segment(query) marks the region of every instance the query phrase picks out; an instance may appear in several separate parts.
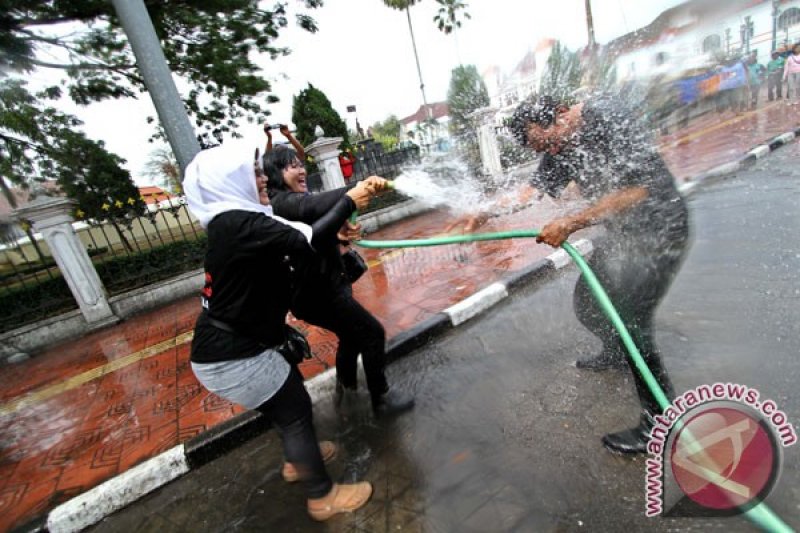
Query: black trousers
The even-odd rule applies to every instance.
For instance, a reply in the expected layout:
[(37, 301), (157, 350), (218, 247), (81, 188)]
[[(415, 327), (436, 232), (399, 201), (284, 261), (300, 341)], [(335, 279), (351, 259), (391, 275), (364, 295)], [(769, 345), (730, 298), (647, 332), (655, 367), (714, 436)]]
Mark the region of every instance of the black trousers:
[[(688, 243), (688, 220), (658, 235), (619, 235), (610, 233), (596, 248), (588, 263), (610, 298), (650, 370), (669, 399), (674, 398), (674, 390), (656, 346), (653, 321), (656, 308), (663, 298), (679, 269)], [(625, 354), (633, 374), (641, 406), (651, 414), (659, 414), (661, 410), (627, 353), (620, 336), (600, 308), (582, 276), (576, 285), (574, 293), (574, 308), (578, 318), (584, 326), (602, 340), (605, 352)]]
[(332, 487), (332, 482), (324, 465), (315, 431), (313, 426), (311, 398), (305, 388), (302, 376), (295, 366), (293, 367), (286, 381), (275, 395), (256, 409), (274, 424), (282, 440), (286, 460), (294, 465), (304, 483), (308, 498), (319, 498), (328, 494)]
[(336, 361), (337, 380), (346, 387), (354, 389), (357, 385), (357, 358), (361, 353), (368, 389), (373, 398), (384, 394), (388, 389), (385, 373), (386, 358), (385, 345), (386, 335), (382, 324), (352, 296), (352, 290), (348, 288), (339, 291), (327, 301), (320, 301), (311, 309), (293, 311), (297, 317), (305, 321), (333, 332), (339, 339)]

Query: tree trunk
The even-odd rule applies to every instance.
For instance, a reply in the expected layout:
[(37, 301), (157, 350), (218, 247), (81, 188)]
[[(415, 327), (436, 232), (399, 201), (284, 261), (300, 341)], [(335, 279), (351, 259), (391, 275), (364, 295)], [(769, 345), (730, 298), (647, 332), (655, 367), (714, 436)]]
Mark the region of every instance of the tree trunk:
[(129, 253), (133, 253), (134, 251), (132, 246), (128, 240), (125, 236), (122, 230), (119, 226), (116, 221), (111, 220), (110, 222), (117, 232), (119, 236), (121, 241)]
[(428, 105), (424, 89), (424, 85), (415, 39), (410, 14), (410, 10), (408, 6), (405, 7), (409, 27), (416, 64), (420, 81), (420, 86), (424, 107), (425, 107), (428, 119), (432, 119), (432, 111)]

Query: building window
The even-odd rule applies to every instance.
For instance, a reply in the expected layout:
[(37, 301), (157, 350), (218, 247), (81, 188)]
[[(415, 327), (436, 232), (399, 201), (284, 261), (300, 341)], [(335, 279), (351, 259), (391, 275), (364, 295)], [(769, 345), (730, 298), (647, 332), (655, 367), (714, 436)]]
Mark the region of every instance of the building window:
[(703, 53), (711, 53), (720, 49), (722, 44), (720, 36), (716, 34), (705, 37), (702, 44), (702, 49)]
[(778, 19), (778, 26), (781, 30), (785, 30), (792, 26), (800, 24), (800, 8), (793, 8), (788, 9), (782, 13)]

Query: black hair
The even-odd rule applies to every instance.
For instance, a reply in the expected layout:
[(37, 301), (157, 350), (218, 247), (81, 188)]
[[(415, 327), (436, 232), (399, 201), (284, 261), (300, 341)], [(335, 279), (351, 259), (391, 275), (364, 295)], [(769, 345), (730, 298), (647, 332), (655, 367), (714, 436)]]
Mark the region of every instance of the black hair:
[(528, 124), (535, 124), (543, 128), (547, 128), (555, 122), (555, 118), (561, 103), (551, 96), (547, 95), (543, 95), (535, 99), (529, 99), (521, 103), (516, 109), (510, 120), (509, 127), (514, 138), (522, 145), (527, 145), (528, 141), (527, 134)]
[(283, 178), (283, 171), (291, 165), (291, 163), (297, 159), (297, 154), (294, 149), (280, 145), (275, 147), (270, 151), (265, 153), (263, 159), (263, 170), (267, 177), (267, 189), (270, 199), (279, 192), (288, 190)]

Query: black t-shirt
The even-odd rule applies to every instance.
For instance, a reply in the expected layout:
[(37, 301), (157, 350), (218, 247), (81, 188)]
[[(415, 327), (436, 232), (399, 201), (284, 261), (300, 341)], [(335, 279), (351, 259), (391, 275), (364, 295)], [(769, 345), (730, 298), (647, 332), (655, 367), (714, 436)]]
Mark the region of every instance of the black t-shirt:
[[(298, 271), (298, 265), (308, 264), (314, 252), (302, 232), (261, 213), (242, 211), (229, 211), (216, 216), (208, 225), (208, 248), (205, 260), (206, 280), (202, 295), (204, 311), (197, 320), (190, 359), (200, 363), (220, 361), (254, 356), (263, 351), (264, 345), (275, 346), (283, 343), (284, 325), (293, 288), (303, 273)], [(225, 331), (209, 324), (208, 316), (232, 327), (237, 333)]]
[(573, 144), (556, 155), (545, 153), (530, 184), (556, 198), (572, 179), (577, 183), (583, 196), (591, 201), (618, 190), (634, 187), (645, 187), (648, 191), (648, 197), (632, 208), (603, 222), (611, 231), (638, 232), (646, 233), (667, 226), (682, 226), (686, 224), (687, 212), (685, 204), (676, 187), (674, 178), (657, 152), (649, 131), (642, 123), (640, 115), (613, 96), (601, 96), (586, 100), (582, 110), (582, 121)]

